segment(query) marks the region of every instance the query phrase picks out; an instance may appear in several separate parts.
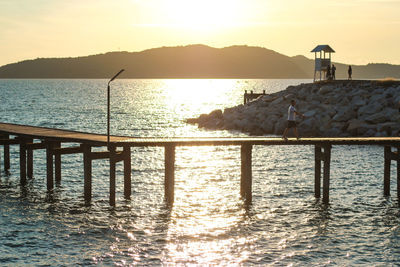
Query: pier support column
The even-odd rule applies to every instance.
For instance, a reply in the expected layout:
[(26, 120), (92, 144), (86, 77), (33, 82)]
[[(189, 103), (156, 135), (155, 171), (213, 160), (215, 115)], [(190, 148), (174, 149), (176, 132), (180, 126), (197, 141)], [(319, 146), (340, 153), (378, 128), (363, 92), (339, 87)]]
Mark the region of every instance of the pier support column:
[(53, 190), (54, 186), (54, 179), (53, 175), (54, 171), (53, 166), (53, 150), (54, 142), (50, 141), (49, 141), (47, 142), (46, 143), (46, 158), (47, 176), (47, 190), (49, 191)]
[(168, 204), (173, 204), (174, 200), (174, 187), (175, 181), (174, 177), (175, 165), (175, 145), (170, 144), (166, 144), (168, 145), (165, 145), (165, 179), (164, 183), (165, 191), (165, 198)]
[(324, 163), (323, 168), (323, 200), (322, 198), (323, 203), (328, 204), (329, 202), (330, 175), (331, 148), (331, 144), (325, 144), (321, 145), (315, 145), (315, 185), (314, 183), (315, 197), (320, 199), (321, 193), (321, 161), (325, 162)]
[(397, 163), (397, 196), (399, 200), (400, 198), (400, 147), (397, 147), (396, 161)]
[(109, 146), (110, 158), (110, 185), (109, 202), (111, 206), (115, 206), (116, 184), (116, 161), (117, 163), (116, 156), (116, 149), (115, 145), (111, 145)]
[(330, 171), (331, 151), (331, 146), (329, 143), (328, 145), (324, 145), (324, 160), (323, 179), (323, 202), (324, 204), (328, 204), (329, 202), (329, 198), (330, 178)]
[(123, 155), (124, 167), (124, 195), (126, 199), (130, 199), (131, 193), (131, 149), (129, 146), (125, 146), (123, 147), (123, 151), (124, 157)]
[(27, 180), (27, 159), (26, 155), (27, 147), (26, 149), (27, 140), (25, 139), (21, 139), (20, 144), (20, 181), (21, 185), (25, 185)]
[[(4, 145), (4, 170), (7, 174), (9, 172), (10, 166), (10, 151), (9, 147), (11, 146), (8, 145)], [(4, 135), (5, 140), (6, 139), (9, 139), (9, 135)]]
[[(61, 155), (60, 153), (56, 153), (54, 156), (55, 172), (55, 181), (58, 186), (61, 182)], [(58, 142), (54, 144), (54, 148), (61, 148), (61, 144), (62, 143)]]
[(246, 203), (251, 203), (252, 199), (252, 145), (250, 144), (242, 144), (241, 147), (241, 173), (240, 190), (240, 194), (242, 198), (244, 198)]
[(384, 196), (389, 196), (390, 194), (390, 178), (391, 160), (391, 154), (392, 154), (390, 146), (385, 146), (384, 149)]
[(83, 151), (84, 171), (84, 198), (86, 203), (90, 203), (92, 195), (92, 167), (91, 150), (91, 146), (84, 144), (81, 147)]
[[(29, 147), (27, 150), (27, 174), (28, 178), (32, 179), (33, 177), (33, 149)], [(33, 143), (33, 139), (31, 139), (30, 138), (29, 143)]]
[(315, 182), (314, 186), (315, 196), (316, 198), (320, 198), (321, 194), (321, 166), (322, 154), (322, 150), (320, 146), (315, 145)]

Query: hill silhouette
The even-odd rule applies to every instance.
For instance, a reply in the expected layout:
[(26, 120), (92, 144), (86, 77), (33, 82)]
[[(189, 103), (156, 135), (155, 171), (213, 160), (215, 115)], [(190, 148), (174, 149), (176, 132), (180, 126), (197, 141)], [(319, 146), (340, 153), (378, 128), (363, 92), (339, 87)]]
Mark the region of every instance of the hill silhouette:
[[(151, 49), (140, 52), (111, 52), (103, 54), (72, 58), (41, 58), (0, 66), (0, 78), (108, 78), (121, 68), (126, 69), (121, 78), (313, 78), (314, 61), (303, 56), (289, 57), (266, 48), (246, 46), (232, 46), (224, 48), (214, 48), (203, 45), (188, 45), (190, 46), (164, 47)], [(385, 64), (371, 64), (364, 66), (353, 66), (354, 78), (360, 77), (365, 78), (399, 77), (400, 66)], [(347, 66), (337, 63), (337, 77), (346, 76)]]

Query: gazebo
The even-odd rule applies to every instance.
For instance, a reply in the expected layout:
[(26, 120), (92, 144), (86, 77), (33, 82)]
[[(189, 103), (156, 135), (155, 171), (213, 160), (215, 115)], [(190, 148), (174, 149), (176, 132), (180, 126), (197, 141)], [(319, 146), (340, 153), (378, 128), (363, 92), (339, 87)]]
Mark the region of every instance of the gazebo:
[(315, 62), (314, 79), (314, 83), (316, 79), (316, 73), (319, 72), (320, 76), (320, 81), (322, 78), (322, 72), (324, 72), (324, 78), (326, 78), (326, 73), (329, 65), (330, 68), (331, 64), (331, 53), (335, 53), (335, 51), (328, 45), (317, 45), (311, 52), (315, 52)]

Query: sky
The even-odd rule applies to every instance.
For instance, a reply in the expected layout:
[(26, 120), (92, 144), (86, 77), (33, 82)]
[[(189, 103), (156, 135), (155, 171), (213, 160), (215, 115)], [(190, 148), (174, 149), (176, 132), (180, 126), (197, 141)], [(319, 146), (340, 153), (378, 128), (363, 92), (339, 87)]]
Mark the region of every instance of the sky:
[(310, 52), (317, 44), (328, 44), (337, 52), (332, 56), (333, 61), (348, 64), (388, 63), (400, 65), (400, 0), (15, 0), (14, 0), (0, 0), (0, 66), (7, 64), (29, 59), (53, 57), (71, 57), (84, 56), (115, 51), (124, 51), (135, 52), (163, 46), (179, 46), (193, 44), (203, 44), (219, 48), (235, 45), (244, 45), (264, 47), (289, 56), (304, 55), (310, 58), (315, 56)]

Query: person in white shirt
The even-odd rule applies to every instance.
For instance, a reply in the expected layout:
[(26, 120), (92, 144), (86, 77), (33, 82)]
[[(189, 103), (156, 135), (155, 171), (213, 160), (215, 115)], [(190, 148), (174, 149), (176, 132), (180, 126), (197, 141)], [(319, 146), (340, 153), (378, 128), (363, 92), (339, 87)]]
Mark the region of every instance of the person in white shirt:
[(295, 107), (296, 102), (294, 101), (296, 100), (291, 100), (291, 104), (288, 109), (288, 120), (287, 118), (288, 123), (286, 128), (285, 129), (282, 138), (283, 136), (283, 139), (287, 140), (287, 134), (289, 130), (289, 129), (293, 128), (294, 134), (295, 134), (297, 139), (299, 139), (296, 122), (296, 115), (299, 115), (303, 117), (304, 118), (305, 116), (297, 111)]

